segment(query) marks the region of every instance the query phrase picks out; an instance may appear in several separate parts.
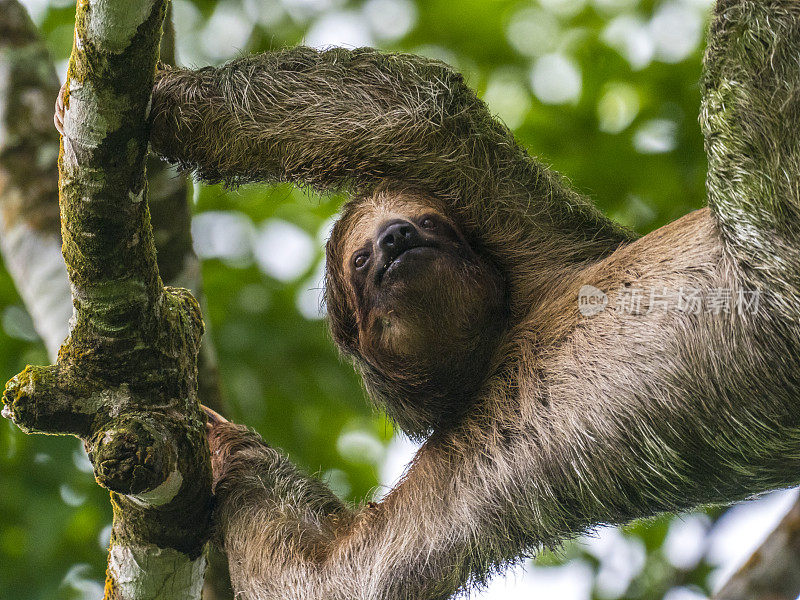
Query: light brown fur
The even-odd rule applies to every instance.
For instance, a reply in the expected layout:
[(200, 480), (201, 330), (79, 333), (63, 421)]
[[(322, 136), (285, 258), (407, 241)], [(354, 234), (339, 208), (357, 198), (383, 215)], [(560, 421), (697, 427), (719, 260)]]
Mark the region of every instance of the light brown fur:
[[(800, 9), (794, 0), (720, 0), (707, 55), (704, 131), (711, 158), (709, 206), (638, 240), (603, 217), (523, 151), (459, 77), (442, 64), (407, 55), (383, 55), (371, 50), (317, 52), (302, 48), (242, 59), (218, 69), (162, 71), (153, 96), (153, 144), (156, 151), (211, 180), (291, 180), (325, 189), (347, 186), (356, 191), (328, 243), (328, 307), (334, 339), (362, 372), (368, 389), (412, 435), (429, 435), (405, 477), (381, 503), (357, 509), (346, 507), (320, 482), (297, 471), (287, 459), (241, 425), (215, 424), (209, 437), (214, 456), (219, 541), (228, 553), (236, 592), (249, 599), (443, 599), (482, 581), (505, 565), (601, 523), (615, 523), (714, 502), (729, 502), (800, 482), (800, 290), (798, 264), (800, 198), (794, 158), (800, 110)], [(502, 329), (473, 348), (479, 357), (466, 365), (482, 375), (457, 393), (435, 398), (436, 389), (408, 386), (409, 375), (379, 359), (349, 271), (354, 250), (373, 237), (388, 217), (412, 219), (428, 207), (455, 225), (479, 260), (482, 285), (497, 273), (503, 294)], [(696, 290), (705, 300), (701, 311), (663, 308), (657, 295), (627, 311), (628, 295), (636, 290)], [(733, 295), (754, 290), (763, 295), (758, 311), (715, 311), (712, 300), (722, 290)], [(579, 313), (578, 294), (588, 284), (608, 294), (608, 307), (591, 317)], [(418, 332), (444, 359), (458, 354), (451, 344), (424, 331)]]

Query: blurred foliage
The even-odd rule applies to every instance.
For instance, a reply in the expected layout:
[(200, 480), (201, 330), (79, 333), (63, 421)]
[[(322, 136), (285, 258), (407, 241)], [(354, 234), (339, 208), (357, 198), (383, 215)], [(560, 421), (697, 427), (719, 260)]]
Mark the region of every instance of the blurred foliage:
[[(702, 41), (708, 2), (701, 0), (533, 0), (225, 0), (175, 0), (178, 49), (185, 65), (219, 62), (243, 52), (263, 51), (301, 42), (371, 44), (385, 49), (416, 52), (447, 60), (459, 69), (531, 152), (564, 173), (610, 215), (643, 234), (703, 204), (705, 161), (697, 119)], [(219, 360), (229, 416), (252, 426), (306, 469), (323, 475), (342, 496), (354, 501), (369, 499), (377, 485), (384, 444), (392, 437), (391, 426), (368, 406), (357, 375), (339, 359), (321, 319), (316, 317), (323, 239), (341, 200), (287, 187), (247, 186), (234, 191), (199, 185), (191, 193), (207, 298), (206, 318)], [(106, 494), (95, 485), (78, 441), (22, 434), (4, 421), (0, 425), (0, 598), (13, 600), (99, 598), (111, 512)], [(549, 566), (579, 559), (595, 572), (595, 597), (656, 599), (676, 585), (707, 592), (710, 566), (699, 556), (678, 569), (665, 557), (664, 542), (676, 521), (666, 517), (626, 527), (615, 543), (628, 547), (639, 567), (622, 576), (608, 575), (604, 551), (589, 544), (568, 544), (559, 554), (545, 553), (537, 562)], [(0, 379), (5, 381), (29, 363), (47, 364), (43, 346), (32, 337), (30, 324), (7, 274), (0, 270)], [(62, 71), (72, 42), (74, 8), (69, 0), (26, 0)], [(709, 511), (711, 518), (699, 517), (707, 531), (717, 513)]]

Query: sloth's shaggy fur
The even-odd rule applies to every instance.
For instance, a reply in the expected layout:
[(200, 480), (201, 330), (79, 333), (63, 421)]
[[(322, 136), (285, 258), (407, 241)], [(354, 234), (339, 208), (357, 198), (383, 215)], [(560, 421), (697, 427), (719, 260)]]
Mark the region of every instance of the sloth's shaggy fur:
[[(460, 226), (474, 250), (500, 271), (507, 292), (508, 318), (485, 372), (465, 411), (432, 432), (404, 478), (382, 502), (354, 510), (343, 505), (323, 484), (302, 474), (252, 432), (231, 424), (217, 424), (210, 435), (216, 479), (218, 538), (229, 554), (234, 586), (244, 599), (444, 599), (516, 559), (601, 523), (615, 523), (712, 502), (728, 502), (800, 482), (800, 288), (799, 217), (800, 4), (793, 0), (720, 0), (717, 6), (706, 62), (703, 126), (710, 158), (709, 209), (699, 210), (638, 240), (602, 217), (551, 173), (529, 158), (455, 73), (442, 64), (407, 55), (383, 55), (371, 50), (317, 52), (306, 47), (242, 59), (218, 69), (161, 71), (153, 100), (153, 147), (163, 155), (211, 181), (288, 180), (327, 189), (347, 186), (357, 193), (328, 246), (328, 306), (335, 341), (364, 368), (346, 273), (343, 237), (362, 212), (408, 195), (420, 195)], [(697, 290), (705, 296), (756, 289), (764, 293), (758, 312), (662, 310), (655, 296), (645, 295), (640, 306), (623, 311), (627, 290), (664, 290)], [(592, 317), (580, 316), (576, 298), (586, 283), (608, 292), (608, 308)], [(390, 374), (364, 371), (371, 389)]]

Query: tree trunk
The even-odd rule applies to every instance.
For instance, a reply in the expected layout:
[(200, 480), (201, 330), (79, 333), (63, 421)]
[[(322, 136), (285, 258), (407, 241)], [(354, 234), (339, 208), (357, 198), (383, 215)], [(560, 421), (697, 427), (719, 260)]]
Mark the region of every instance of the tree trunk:
[[(69, 68), (65, 134), (60, 153), (60, 203), (64, 252), (75, 309), (69, 337), (60, 350), (56, 365), (28, 368), (6, 385), (4, 412), (24, 430), (76, 435), (85, 441), (99, 483), (111, 490), (114, 519), (105, 598), (199, 598), (205, 564), (202, 552), (207, 537), (210, 514), (210, 469), (202, 417), (198, 411), (196, 362), (202, 328), (199, 307), (188, 291), (164, 287), (159, 276), (149, 215), (144, 167), (149, 133), (145, 126), (166, 1), (138, 0), (117, 4), (93, 0), (78, 3), (75, 42)], [(3, 203), (3, 248), (10, 265), (19, 257), (18, 277), (36, 270), (36, 265), (58, 265), (52, 251), (58, 239), (25, 203), (49, 196), (45, 188), (34, 194), (10, 178), (9, 161), (0, 166)], [(34, 241), (46, 240), (51, 250), (46, 261), (23, 249)], [(22, 293), (35, 304), (48, 294), (32, 286)], [(7, 18), (13, 7), (5, 0), (2, 13)], [(6, 107), (25, 106), (5, 98)], [(0, 39), (12, 39), (5, 30)], [(48, 295), (63, 298), (63, 292)]]

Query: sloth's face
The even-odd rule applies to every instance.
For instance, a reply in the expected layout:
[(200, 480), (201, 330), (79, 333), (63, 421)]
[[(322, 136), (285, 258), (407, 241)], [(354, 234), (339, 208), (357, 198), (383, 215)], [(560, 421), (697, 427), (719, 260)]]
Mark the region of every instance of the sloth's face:
[(475, 371), (473, 357), (484, 357), (493, 348), (504, 319), (504, 291), (501, 279), (494, 268), (475, 252), (455, 223), (422, 199), (405, 196), (376, 197), (363, 204), (341, 240), (333, 240), (334, 245), (342, 244), (340, 272), (345, 281), (357, 331), (357, 349), (361, 357), (382, 373), (414, 380), (430, 382), (456, 378), (465, 383), (474, 379), (474, 375), (460, 371)]

